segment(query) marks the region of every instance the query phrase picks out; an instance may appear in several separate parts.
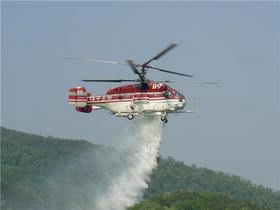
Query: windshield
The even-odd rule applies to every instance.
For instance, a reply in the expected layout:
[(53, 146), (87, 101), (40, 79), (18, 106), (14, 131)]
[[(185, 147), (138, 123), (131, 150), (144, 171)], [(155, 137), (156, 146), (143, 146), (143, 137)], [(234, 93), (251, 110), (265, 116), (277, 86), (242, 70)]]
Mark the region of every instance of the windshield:
[(175, 95), (178, 97), (184, 97), (184, 95), (177, 91), (175, 91)]

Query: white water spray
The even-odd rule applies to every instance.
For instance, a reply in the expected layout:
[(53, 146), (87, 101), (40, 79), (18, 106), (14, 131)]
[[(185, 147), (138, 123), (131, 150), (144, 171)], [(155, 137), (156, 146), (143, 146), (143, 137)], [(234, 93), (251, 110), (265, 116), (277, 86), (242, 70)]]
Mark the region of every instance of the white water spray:
[(143, 195), (144, 190), (148, 187), (147, 182), (152, 171), (157, 165), (156, 159), (159, 154), (159, 150), (162, 133), (163, 122), (158, 118), (150, 119), (137, 117), (126, 126), (122, 133), (115, 138), (113, 138), (116, 143), (116, 147), (104, 147), (95, 145), (87, 150), (80, 150), (80, 152), (59, 163), (55, 171), (52, 172), (45, 184), (41, 189), (48, 199), (45, 206), (38, 206), (36, 203), (28, 209), (32, 210), (44, 209), (55, 210), (59, 209), (76, 210), (123, 210), (141, 200)]
[(151, 119), (141, 118), (137, 118), (127, 127), (121, 136), (118, 147), (120, 151), (127, 155), (125, 158), (126, 162), (121, 173), (114, 176), (108, 186), (94, 201), (94, 210), (123, 210), (132, 205), (141, 199), (143, 194), (144, 189), (148, 188), (147, 182), (149, 179), (149, 175), (157, 164), (156, 159), (159, 154), (159, 150), (162, 133), (162, 124), (161, 120), (157, 118)]

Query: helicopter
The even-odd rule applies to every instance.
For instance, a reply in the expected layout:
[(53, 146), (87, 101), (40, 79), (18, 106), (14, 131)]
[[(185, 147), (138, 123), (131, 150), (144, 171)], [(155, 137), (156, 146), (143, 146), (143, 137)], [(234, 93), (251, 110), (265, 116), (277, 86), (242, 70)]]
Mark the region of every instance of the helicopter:
[(113, 83), (132, 82), (132, 84), (109, 88), (104, 96), (96, 96), (87, 91), (85, 87), (80, 86), (69, 89), (68, 102), (69, 104), (74, 106), (77, 112), (89, 113), (96, 110), (102, 109), (106, 110), (113, 115), (117, 117), (125, 117), (129, 120), (131, 120), (138, 116), (155, 117), (160, 117), (161, 120), (166, 123), (168, 122), (168, 115), (174, 113), (189, 113), (196, 112), (193, 110), (184, 110), (188, 101), (186, 97), (168, 84), (174, 82), (169, 80), (161, 81), (154, 81), (147, 78), (147, 72), (150, 70), (154, 70), (170, 74), (178, 75), (184, 77), (194, 77), (191, 75), (177, 72), (155, 67), (150, 65), (151, 62), (158, 59), (177, 46), (177, 44), (171, 44), (143, 64), (138, 64), (132, 60), (128, 60), (124, 63), (112, 61), (96, 59), (86, 59), (70, 57), (65, 57), (68, 59), (83, 61), (98, 62), (114, 64), (123, 64), (128, 65), (131, 69), (138, 77), (137, 79), (83, 79), (82, 82), (106, 82)]

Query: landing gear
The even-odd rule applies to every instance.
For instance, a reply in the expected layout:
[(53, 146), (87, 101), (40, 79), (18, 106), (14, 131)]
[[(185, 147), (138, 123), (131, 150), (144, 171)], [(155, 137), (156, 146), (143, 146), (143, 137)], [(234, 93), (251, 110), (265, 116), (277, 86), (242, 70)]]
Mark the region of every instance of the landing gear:
[(168, 116), (161, 116), (161, 121), (164, 121), (166, 124), (168, 122), (167, 117)]
[(130, 121), (131, 120), (134, 118), (134, 115), (132, 114), (128, 114), (127, 117)]

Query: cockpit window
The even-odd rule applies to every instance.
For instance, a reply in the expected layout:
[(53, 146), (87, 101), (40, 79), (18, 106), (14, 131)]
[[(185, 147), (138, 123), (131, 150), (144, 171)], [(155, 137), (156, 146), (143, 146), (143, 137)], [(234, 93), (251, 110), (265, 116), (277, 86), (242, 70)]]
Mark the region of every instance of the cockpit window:
[(164, 97), (166, 98), (170, 98), (171, 94), (169, 91), (165, 91), (163, 94)]
[(175, 92), (176, 96), (181, 97), (183, 97), (183, 95), (179, 92), (177, 91)]

